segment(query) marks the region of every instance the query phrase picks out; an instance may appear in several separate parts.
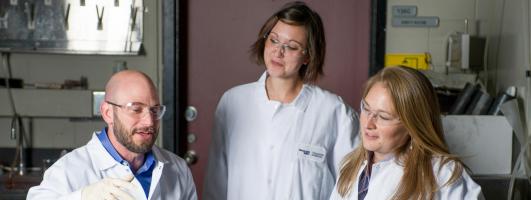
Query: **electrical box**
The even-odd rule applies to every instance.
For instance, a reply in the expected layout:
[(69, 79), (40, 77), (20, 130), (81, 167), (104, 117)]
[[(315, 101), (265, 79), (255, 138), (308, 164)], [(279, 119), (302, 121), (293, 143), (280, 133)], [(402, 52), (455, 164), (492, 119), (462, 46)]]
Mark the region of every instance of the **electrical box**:
[(428, 70), (431, 62), (431, 57), (429, 53), (407, 54), (396, 53), (394, 54), (386, 54), (385, 59), (385, 67), (395, 66), (400, 65), (412, 68), (419, 70)]
[(485, 50), (486, 40), (484, 37), (472, 36), (470, 34), (466, 33), (455, 32), (448, 37), (447, 45), (446, 64), (447, 67), (458, 68), (465, 70), (469, 70), (467, 69), (478, 71), (483, 70), (483, 63)]

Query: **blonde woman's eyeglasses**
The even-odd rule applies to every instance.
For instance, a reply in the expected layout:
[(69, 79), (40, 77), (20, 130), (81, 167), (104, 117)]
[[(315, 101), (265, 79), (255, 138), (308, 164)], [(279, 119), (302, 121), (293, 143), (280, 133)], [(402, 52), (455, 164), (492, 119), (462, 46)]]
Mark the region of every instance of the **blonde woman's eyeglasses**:
[(360, 104), (360, 110), (361, 114), (369, 119), (369, 120), (372, 119), (375, 124), (381, 126), (388, 126), (395, 125), (400, 123), (400, 119), (397, 117), (395, 117), (388, 113), (380, 111), (374, 111), (369, 109), (364, 101), (362, 100)]

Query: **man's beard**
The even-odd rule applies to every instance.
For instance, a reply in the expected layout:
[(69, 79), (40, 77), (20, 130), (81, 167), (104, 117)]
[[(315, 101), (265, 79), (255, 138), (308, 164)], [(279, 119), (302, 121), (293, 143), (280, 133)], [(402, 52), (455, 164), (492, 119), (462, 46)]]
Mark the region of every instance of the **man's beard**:
[[(115, 113), (113, 123), (114, 123), (113, 130), (115, 136), (120, 144), (121, 144), (125, 147), (130, 151), (135, 153), (142, 154), (146, 153), (150, 151), (153, 145), (158, 134), (158, 130), (153, 127), (133, 128), (131, 132), (125, 129), (123, 125), (117, 115)], [(149, 132), (153, 133), (151, 141), (146, 142), (139, 144), (135, 144), (133, 140), (133, 135), (137, 132)]]

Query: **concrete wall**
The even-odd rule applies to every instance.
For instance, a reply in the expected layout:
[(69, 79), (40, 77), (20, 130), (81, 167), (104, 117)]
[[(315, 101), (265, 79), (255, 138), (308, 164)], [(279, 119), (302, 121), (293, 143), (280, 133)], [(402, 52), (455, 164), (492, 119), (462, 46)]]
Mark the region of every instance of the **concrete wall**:
[[(530, 70), (530, 30), (531, 18), (529, 13), (531, 9), (529, 0), (447, 0), (443, 1), (435, 0), (388, 0), (387, 44), (386, 53), (409, 52), (415, 53), (422, 52), (429, 52), (432, 56), (432, 68), (429, 72), (439, 72), (444, 71), (445, 49), (446, 40), (449, 34), (454, 31), (464, 31), (464, 19), (467, 18), (471, 21), (469, 30), (472, 35), (487, 37), (486, 72), (482, 72), (481, 80), (491, 96), (495, 96), (510, 86), (516, 86), (518, 99), (522, 115), (529, 119), (531, 111), (530, 96), (531, 82), (525, 72)], [(418, 16), (437, 16), (441, 19), (439, 27), (433, 28), (412, 28), (392, 27), (390, 23), (391, 17), (391, 9), (393, 5), (413, 5), (418, 7)], [(531, 121), (527, 120), (528, 130), (531, 130)]]
[[(388, 0), (388, 19), (386, 41), (386, 53), (418, 53), (429, 52), (432, 57), (432, 66), (428, 72), (434, 72), (441, 73), (445, 71), (446, 46), (448, 36), (454, 31), (465, 32), (464, 20), (469, 19), (469, 34), (487, 38), (486, 71), (480, 74), (482, 82), (491, 96), (495, 96), (500, 92), (513, 85), (518, 87), (519, 96), (524, 102), (526, 98), (525, 91), (529, 88), (524, 72), (529, 69), (529, 14), (529, 2), (525, 0), (449, 0), (445, 1), (431, 0)], [(390, 24), (392, 17), (391, 8), (396, 5), (412, 5), (417, 6), (418, 16), (437, 16), (440, 20), (439, 26), (432, 28), (416, 28), (394, 27)], [(450, 79), (466, 73), (457, 73), (449, 76)]]
[[(529, 89), (531, 89), (529, 82), (529, 78), (526, 78), (526, 71), (530, 71), (530, 53), (529, 49), (530, 43), (530, 23), (529, 10), (530, 8), (528, 0), (505, 0), (505, 3), (500, 6), (503, 9), (499, 11), (501, 13), (500, 22), (495, 35), (497, 38), (496, 50), (490, 58), (493, 64), (491, 70), (495, 83), (495, 90), (501, 91), (510, 86), (516, 86), (518, 95), (522, 103), (529, 107)], [(525, 109), (529, 112), (526, 116), (530, 116), (529, 109)]]
[[(76, 55), (29, 54), (12, 53), (10, 58), (13, 78), (23, 78), (25, 83), (61, 83), (66, 79), (79, 80), (81, 76), (87, 77), (90, 90), (103, 90), (106, 82), (113, 73), (113, 67), (119, 62), (125, 61), (128, 68), (140, 70), (148, 74), (156, 83), (160, 89), (162, 66), (160, 49), (160, 1), (156, 0), (144, 1), (144, 37), (143, 42), (146, 54), (141, 56), (98, 56)], [(25, 130), (32, 130), (29, 134), (33, 136), (31, 145), (36, 148), (74, 148), (83, 145), (90, 139), (93, 130), (99, 130), (105, 125), (101, 119), (97, 119), (58, 117), (39, 117), (37, 118), (25, 118), (26, 125), (33, 124)], [(11, 118), (7, 116), (0, 116), (0, 147), (12, 147), (16, 145), (15, 141), (10, 139), (10, 126)], [(43, 101), (54, 98), (53, 92), (39, 96), (35, 96), (33, 101)], [(1, 99), (0, 110), (10, 109), (7, 99)], [(92, 108), (91, 101), (79, 105), (83, 109)], [(25, 102), (15, 100), (15, 104)], [(0, 92), (6, 93), (6, 89)], [(65, 89), (64, 93), (69, 94)]]
[[(527, 140), (531, 140), (531, 81), (530, 77), (526, 77), (526, 72), (529, 72), (531, 63), (531, 55), (530, 51), (531, 39), (531, 18), (530, 13), (531, 6), (529, 0), (506, 0), (501, 4), (499, 12), (501, 16), (499, 20), (498, 28), (496, 32), (497, 40), (496, 52), (493, 52), (494, 56), (488, 60), (495, 65), (490, 71), (495, 83), (495, 87), (496, 91), (501, 91), (510, 86), (517, 86), (517, 93), (522, 115), (526, 117), (528, 135)], [(528, 145), (527, 156), (527, 166), (526, 170), (529, 175), (531, 171), (531, 145)]]
[[(454, 32), (465, 32), (465, 19), (468, 19), (469, 23), (468, 31), (472, 35), (477, 35), (485, 37), (489, 36), (493, 25), (492, 21), (494, 16), (493, 7), (495, 1), (491, 0), (447, 0), (443, 1), (433, 0), (388, 0), (386, 47), (386, 53), (418, 53), (429, 52), (432, 56), (433, 71), (444, 71), (446, 50), (446, 42), (449, 35)], [(410, 5), (417, 6), (417, 16), (438, 16), (440, 21), (438, 27), (430, 28), (413, 28), (395, 27), (391, 26), (392, 15), (391, 8), (397, 5)]]

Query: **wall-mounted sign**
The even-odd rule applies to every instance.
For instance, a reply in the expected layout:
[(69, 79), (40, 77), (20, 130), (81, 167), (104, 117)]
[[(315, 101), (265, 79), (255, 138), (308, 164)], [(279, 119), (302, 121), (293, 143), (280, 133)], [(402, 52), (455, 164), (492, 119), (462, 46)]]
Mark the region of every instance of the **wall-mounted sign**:
[(393, 6), (392, 9), (392, 13), (393, 17), (415, 17), (417, 14), (417, 7), (415, 6)]
[(428, 16), (426, 17), (396, 17), (392, 19), (392, 26), (397, 27), (438, 27), (439, 23), (439, 17), (432, 16)]

